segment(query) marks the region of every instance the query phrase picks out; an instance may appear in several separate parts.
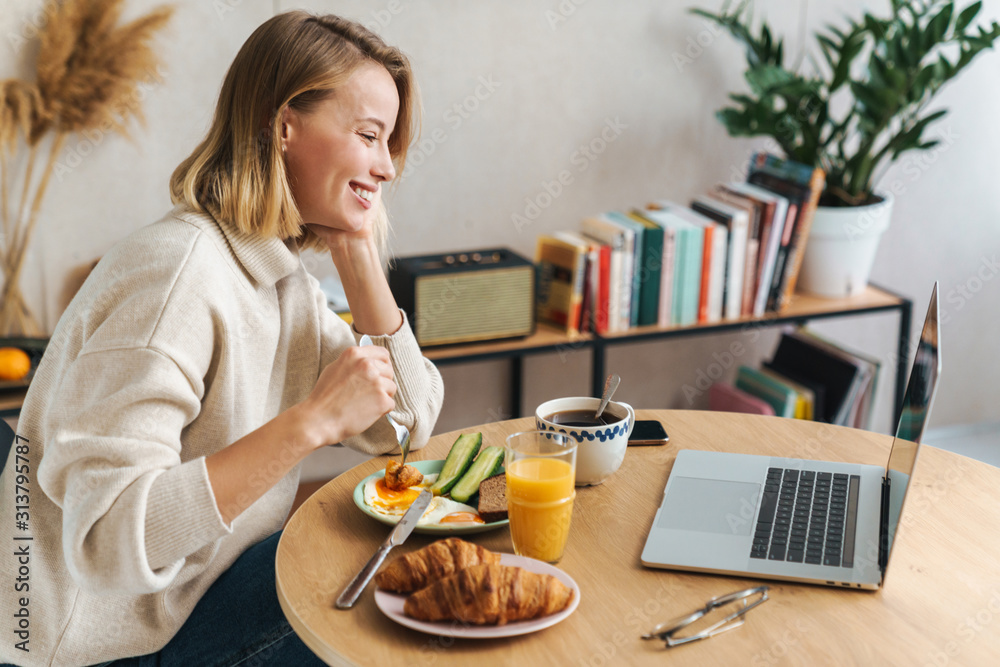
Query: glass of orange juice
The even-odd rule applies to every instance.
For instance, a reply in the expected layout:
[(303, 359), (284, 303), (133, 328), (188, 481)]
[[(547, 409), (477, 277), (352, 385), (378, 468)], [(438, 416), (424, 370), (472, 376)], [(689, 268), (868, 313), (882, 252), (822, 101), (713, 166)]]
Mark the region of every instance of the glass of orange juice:
[(558, 562), (562, 557), (568, 536), (575, 494), (575, 477), (577, 441), (564, 434), (547, 431), (527, 431), (509, 435), (506, 440), (505, 461), (509, 523), (515, 554), (551, 563)]

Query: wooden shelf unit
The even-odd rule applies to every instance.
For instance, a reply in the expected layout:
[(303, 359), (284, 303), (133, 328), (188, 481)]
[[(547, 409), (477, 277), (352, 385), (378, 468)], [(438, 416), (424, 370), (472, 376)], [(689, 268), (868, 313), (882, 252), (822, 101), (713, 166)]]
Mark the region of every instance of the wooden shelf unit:
[[(511, 384), (510, 402), (517, 417), (522, 415), (523, 375), (523, 360), (527, 355), (590, 349), (592, 360), (591, 395), (601, 395), (606, 375), (606, 352), (609, 347), (652, 340), (738, 331), (748, 326), (771, 327), (789, 323), (803, 324), (812, 320), (897, 311), (899, 315), (898, 347), (893, 415), (895, 421), (905, 388), (912, 309), (912, 300), (871, 284), (865, 291), (855, 297), (838, 299), (826, 299), (798, 293), (783, 313), (767, 313), (763, 318), (746, 318), (680, 327), (635, 327), (623, 332), (601, 335), (582, 334), (570, 336), (554, 327), (539, 323), (533, 335), (516, 339), (424, 348), (425, 356), (440, 366), (481, 361), (505, 359), (510, 360)], [(0, 396), (0, 416), (17, 416), (26, 389)]]
[(770, 312), (759, 318), (749, 317), (707, 324), (667, 327), (647, 326), (631, 328), (625, 331), (601, 335), (569, 335), (545, 324), (539, 324), (535, 334), (520, 339), (425, 348), (424, 354), (439, 366), (509, 358), (511, 366), (511, 388), (510, 401), (516, 416), (522, 416), (522, 402), (523, 358), (532, 354), (577, 350), (590, 350), (592, 355), (591, 395), (601, 395), (606, 375), (606, 352), (609, 347), (653, 340), (731, 332), (751, 327), (774, 327), (789, 323), (803, 325), (808, 321), (897, 311), (899, 315), (893, 410), (893, 421), (897, 418), (905, 387), (913, 300), (870, 284), (862, 293), (853, 297), (829, 299), (796, 292), (787, 309), (780, 313)]

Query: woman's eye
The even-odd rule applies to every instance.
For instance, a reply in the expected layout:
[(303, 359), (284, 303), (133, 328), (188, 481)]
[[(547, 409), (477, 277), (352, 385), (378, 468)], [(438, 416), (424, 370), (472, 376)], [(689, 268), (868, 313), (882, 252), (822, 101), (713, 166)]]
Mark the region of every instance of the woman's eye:
[(377, 138), (376, 136), (371, 134), (361, 133), (361, 135), (364, 139), (370, 143), (374, 142)]

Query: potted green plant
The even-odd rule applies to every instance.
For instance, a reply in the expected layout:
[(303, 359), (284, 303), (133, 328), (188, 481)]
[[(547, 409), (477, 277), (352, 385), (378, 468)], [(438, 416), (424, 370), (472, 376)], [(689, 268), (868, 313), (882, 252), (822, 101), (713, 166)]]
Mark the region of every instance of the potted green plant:
[(775, 36), (764, 20), (754, 31), (752, 13), (745, 1), (730, 10), (728, 1), (719, 14), (695, 8), (692, 12), (717, 24), (745, 47), (749, 92), (729, 95), (732, 103), (715, 114), (732, 136), (770, 136), (790, 159), (825, 170), (826, 185), (810, 231), (798, 284), (804, 290), (827, 296), (848, 296), (865, 288), (880, 237), (888, 225), (893, 201), (892, 193), (875, 189), (888, 167), (907, 152), (930, 150), (940, 142), (925, 135), (928, 127), (948, 112), (928, 107), (944, 84), (955, 77), (1000, 36), (1000, 27), (995, 21), (985, 27), (973, 25), (983, 3), (976, 2), (958, 12), (951, 0), (890, 0), (891, 15), (883, 18), (867, 12), (859, 19), (845, 19), (845, 26), (830, 25), (815, 34), (817, 51), (802, 59), (809, 67), (787, 68), (783, 40)]

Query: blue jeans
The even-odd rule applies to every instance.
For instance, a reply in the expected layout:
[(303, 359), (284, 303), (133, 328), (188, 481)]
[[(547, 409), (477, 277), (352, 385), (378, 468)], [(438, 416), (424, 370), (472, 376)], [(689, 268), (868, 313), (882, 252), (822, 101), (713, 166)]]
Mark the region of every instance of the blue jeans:
[(299, 639), (286, 620), (278, 602), (275, 583), (275, 554), (280, 534), (280, 530), (247, 550), (213, 584), (198, 603), (185, 623), (167, 645), (158, 653), (104, 663), (113, 667), (217, 667), (310, 666), (324, 664)]

